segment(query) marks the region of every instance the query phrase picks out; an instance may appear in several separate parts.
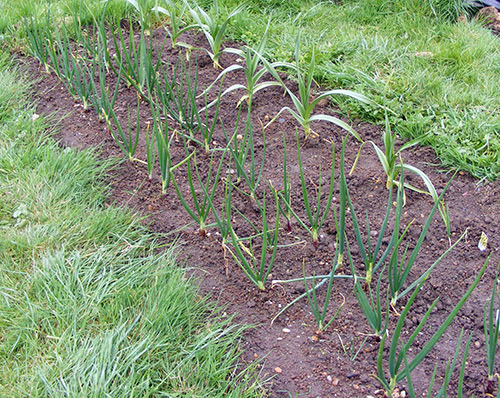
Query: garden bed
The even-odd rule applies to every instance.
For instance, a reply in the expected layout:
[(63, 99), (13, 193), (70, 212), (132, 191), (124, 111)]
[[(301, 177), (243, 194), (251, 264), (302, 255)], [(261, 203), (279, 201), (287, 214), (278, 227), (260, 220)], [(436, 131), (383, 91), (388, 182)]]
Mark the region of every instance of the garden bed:
[[(199, 282), (203, 292), (219, 302), (236, 322), (256, 325), (246, 334), (242, 344), (245, 362), (261, 361), (263, 379), (271, 377), (268, 386), (272, 397), (306, 396), (361, 397), (382, 395), (381, 385), (375, 378), (379, 338), (373, 336), (354, 294), (352, 278), (334, 280), (326, 321), (334, 315), (345, 298), (338, 317), (320, 334), (306, 298), (300, 300), (271, 322), (285, 306), (305, 291), (304, 282), (276, 283), (272, 281), (328, 274), (332, 268), (337, 238), (333, 211), (328, 213), (316, 248), (307, 232), (292, 218), (290, 232), (281, 214), (276, 259), (263, 291), (252, 284), (222, 244), (218, 228), (210, 227), (204, 236), (185, 210), (172, 182), (163, 195), (158, 169), (149, 180), (147, 165), (137, 161), (123, 161), (109, 173), (113, 203), (130, 207), (145, 216), (144, 222), (168, 244), (176, 242), (180, 245), (179, 258)], [(467, 231), (455, 248), (437, 265), (419, 293), (403, 329), (403, 340), (415, 329), (434, 300), (441, 297), (413, 345), (412, 352), (419, 352), (467, 290), (491, 253), (490, 265), (477, 288), (436, 346), (412, 374), (416, 391), (426, 392), (435, 364), (439, 386), (446, 362), (453, 357), (461, 328), (473, 333), (465, 374), (466, 394), (483, 394), (487, 374), (485, 343), (483, 332), (483, 306), (490, 297), (499, 256), (500, 187), (497, 182), (480, 182), (466, 174), (458, 173), (443, 197), (449, 208), (450, 237), (437, 211), (406, 285), (415, 280)], [(297, 151), (298, 140), (307, 189), (315, 202), (320, 166), (323, 180), (323, 209), (326, 201), (332, 158), (332, 142), (335, 147), (335, 172), (332, 208), (338, 213), (340, 157), (343, 139), (349, 135), (345, 153), (347, 173), (351, 169), (361, 144), (343, 129), (324, 121), (312, 123), (314, 134), (307, 138), (293, 117), (285, 111), (272, 121), (284, 106), (293, 106), (281, 87), (269, 87), (256, 94), (252, 104), (251, 119), (254, 131), (255, 164), (260, 167), (265, 149), (262, 177), (255, 194), (260, 201), (265, 194), (269, 205), (270, 225), (274, 225), (276, 205), (268, 182), (283, 190), (283, 165), (285, 140), (293, 210), (301, 220), (306, 220)], [(38, 113), (58, 121), (55, 136), (64, 147), (98, 147), (102, 157), (120, 158), (124, 156), (105, 122), (101, 122), (92, 108), (86, 109), (69, 94), (54, 74), (48, 74), (33, 59), (21, 59), (28, 73), (33, 77)], [(347, 177), (349, 193), (363, 230), (368, 216), (372, 240), (376, 240), (385, 215), (389, 192), (386, 186), (386, 176), (372, 146), (365, 144), (355, 169)], [(200, 176), (205, 179), (212, 164), (218, 166), (222, 151), (212, 151), (225, 147), (227, 140), (221, 127), (232, 137), (239, 116), (241, 133), (246, 119), (246, 105), (236, 106), (243, 92), (235, 91), (221, 98), (216, 127), (209, 143), (210, 152), (179, 134), (170, 134), (172, 165), (180, 164), (194, 150)], [(231, 178), (234, 183), (232, 206), (236, 222), (234, 229), (240, 238), (253, 235), (250, 221), (261, 228), (261, 212), (244, 184), (236, 185), (236, 169), (225, 161), (231, 156), (227, 153), (220, 172), (224, 179)], [(413, 247), (434, 204), (431, 197), (407, 189), (401, 228), (410, 225), (405, 242)], [(454, 174), (441, 168), (431, 149), (414, 147), (401, 153), (404, 162), (423, 170), (440, 193)], [(199, 92), (214, 82), (220, 72), (205, 52), (196, 49), (190, 56), (193, 71), (197, 68)], [(138, 94), (134, 88), (120, 85), (115, 106), (117, 117), (125, 127), (130, 116), (135, 123)], [(181, 49), (174, 49), (162, 28), (152, 33), (155, 48), (165, 47), (161, 56), (164, 65), (174, 65), (186, 55)], [(146, 161), (145, 135), (153, 122), (147, 100), (140, 99), (140, 136), (134, 158)], [(363, 141), (371, 140), (382, 149), (383, 128), (354, 121), (352, 125)], [(357, 273), (363, 274), (351, 220), (347, 214), (346, 234)], [(190, 195), (187, 162), (172, 171), (180, 192)], [(196, 47), (207, 47), (202, 34), (186, 33), (180, 40)], [(406, 295), (388, 315), (391, 334), (406, 299)], [(244, 81), (240, 72), (226, 74), (222, 88)], [(223, 182), (216, 188), (214, 207), (224, 209), (224, 186)], [(219, 61), (223, 68), (242, 62), (236, 56), (224, 53)], [(339, 115), (323, 100), (314, 111), (318, 114)], [(406, 181), (425, 190), (418, 176), (406, 173)], [(388, 245), (395, 216), (392, 211), (383, 245)], [(484, 252), (477, 248), (482, 232), (490, 239)], [(297, 94), (297, 83), (283, 76), (289, 89)], [(336, 275), (352, 275), (346, 261)], [(218, 84), (210, 93), (209, 102), (217, 97)], [(113, 88), (117, 77), (110, 74), (108, 82)], [(215, 114), (215, 106), (208, 110), (209, 119)], [(320, 303), (326, 289), (318, 289)], [(457, 373), (451, 387), (456, 388)], [(172, 121), (171, 128), (181, 130)], [(261, 132), (265, 125), (265, 142)]]

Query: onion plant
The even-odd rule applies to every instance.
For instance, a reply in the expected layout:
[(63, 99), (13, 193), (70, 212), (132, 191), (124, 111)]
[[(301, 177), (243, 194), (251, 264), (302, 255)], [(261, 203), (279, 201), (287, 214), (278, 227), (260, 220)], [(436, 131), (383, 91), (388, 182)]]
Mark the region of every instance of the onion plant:
[[(326, 319), (327, 313), (330, 303), (330, 299), (333, 285), (334, 273), (330, 273), (330, 277), (328, 280), (326, 295), (322, 306), (319, 304), (316, 289), (318, 279), (313, 275), (312, 280), (312, 288), (309, 289), (305, 275), (304, 261), (303, 263), (304, 285), (311, 310), (315, 318), (317, 326), (316, 334), (320, 334), (330, 326), (333, 321), (337, 318), (345, 303), (345, 298), (343, 295), (343, 302), (339, 306), (333, 317), (332, 315), (329, 320)], [(334, 264), (338, 263), (335, 259)]]
[[(216, 81), (222, 78), (228, 73), (235, 71), (243, 71), (245, 75), (245, 84), (239, 83), (233, 84), (224, 91), (221, 96), (237, 90), (242, 90), (246, 93), (237, 101), (237, 108), (245, 100), (250, 112), (252, 102), (255, 94), (259, 91), (263, 89), (275, 86), (280, 86), (283, 84), (277, 80), (267, 81), (260, 81), (269, 70), (261, 66), (265, 47), (267, 28), (263, 38), (256, 48), (251, 48), (246, 46), (241, 49), (227, 48), (225, 52), (234, 54), (244, 60), (244, 65), (234, 64), (224, 69), (217, 78), (207, 89), (208, 91)], [(294, 65), (286, 62), (274, 62), (268, 64), (268, 68), (288, 67), (293, 69)], [(207, 106), (213, 106), (213, 102)]]
[[(426, 323), (439, 298), (434, 301), (429, 308), (418, 325), (408, 338), (404, 343), (402, 330), (406, 319), (409, 313), (412, 305), (420, 291), (425, 279), (421, 282), (413, 292), (400, 315), (392, 335), (389, 350), (387, 369), (384, 369), (384, 365), (383, 356), (388, 334), (384, 334), (380, 343), (377, 359), (377, 378), (384, 388), (387, 397), (391, 397), (398, 382), (404, 380), (423, 360), (437, 343), (467, 300), (480, 281), (488, 265), (489, 259), (487, 259), (472, 284), (444, 321), (426, 344), (415, 354), (415, 347), (413, 347), (413, 343)], [(407, 359), (407, 354), (411, 349), (413, 358), (408, 364)]]
[(427, 191), (418, 188), (405, 182), (404, 187), (417, 192), (431, 195), (434, 202), (438, 204), (438, 210), (446, 226), (448, 232), (450, 227), (448, 209), (444, 202), (443, 198), (440, 198), (431, 180), (423, 171), (416, 167), (406, 163), (401, 160), (401, 155), (403, 151), (412, 147), (420, 143), (425, 137), (423, 136), (410, 141), (404, 144), (397, 150), (395, 149), (397, 136), (396, 133), (392, 133), (390, 127), (387, 115), (386, 113), (386, 123), (383, 135), (383, 140), (384, 146), (383, 151), (374, 141), (367, 141), (361, 145), (354, 163), (351, 170), (353, 172), (364, 144), (370, 143), (373, 147), (387, 177), (386, 185), (388, 190), (394, 185), (399, 185), (398, 176), (404, 172), (411, 172), (421, 178), (426, 187)]
[(113, 138), (120, 148), (127, 156), (129, 161), (135, 161), (134, 155), (138, 144), (140, 132), (140, 100), (138, 97), (137, 104), (136, 113), (135, 128), (132, 127), (130, 108), (128, 111), (128, 119), (126, 131), (122, 126), (116, 114), (112, 108), (110, 108), (110, 114), (115, 128), (114, 130), (111, 121), (108, 125), (109, 130)]
[(170, 37), (172, 42), (172, 48), (176, 48), (178, 45), (185, 46), (185, 43), (177, 42), (178, 38), (185, 32), (197, 27), (197, 25), (193, 24), (183, 26), (182, 18), (183, 18), (187, 9), (187, 3), (178, 4), (172, 0), (162, 0), (164, 7), (157, 5), (151, 10), (157, 14), (162, 14), (168, 17), (169, 21), (169, 30), (166, 26), (165, 29)]
[(389, 306), (388, 291), (385, 295), (384, 301), (381, 300), (384, 295), (381, 288), (381, 281), (384, 274), (382, 271), (379, 275), (375, 289), (375, 298), (373, 294), (373, 289), (371, 285), (366, 285), (362, 286), (355, 271), (351, 255), (348, 249), (348, 257), (354, 279), (354, 293), (362, 311), (375, 335), (376, 336), (381, 337), (386, 333), (389, 319)]
[[(173, 133), (170, 137), (168, 123), (167, 119), (161, 119), (160, 117), (161, 113), (153, 106), (151, 108), (153, 119), (153, 136), (156, 142), (158, 160), (162, 182), (162, 194), (165, 195), (171, 179), (171, 170), (172, 164), (170, 150), (170, 145), (173, 138)], [(151, 148), (148, 148), (147, 152), (149, 153)], [(150, 153), (147, 157), (152, 157)], [(148, 170), (149, 168), (149, 162), (148, 164)]]
[[(366, 218), (366, 233), (367, 239), (366, 244), (364, 243), (355, 209), (350, 198), (345, 175), (345, 166), (343, 162), (341, 165), (341, 176), (340, 180), (341, 190), (344, 190), (352, 221), (355, 238), (362, 258), (366, 273), (364, 279), (366, 286), (369, 286), (372, 280), (372, 277), (383, 264), (393, 249), (395, 239), (394, 232), (385, 250), (382, 250), (382, 244), (385, 237), (385, 233), (387, 229), (393, 203), (392, 200), (392, 190), (389, 191), (386, 213), (378, 234), (378, 239), (373, 247), (368, 216)], [(399, 224), (399, 219), (402, 212), (396, 212), (396, 216), (395, 223)], [(398, 199), (397, 203), (398, 209), (401, 205), (401, 196), (398, 190)]]
[(114, 59), (121, 73), (122, 78), (128, 86), (133, 86), (144, 99), (151, 100), (151, 91), (153, 90), (158, 72), (161, 64), (161, 53), (164, 47), (164, 42), (160, 48), (156, 63), (153, 59), (153, 52), (152, 37), (149, 35), (149, 40), (145, 39), (148, 37), (142, 26), (139, 35), (139, 40), (137, 44), (135, 42), (135, 34), (132, 21), (126, 38), (120, 27), (116, 31), (112, 30), (111, 35), (113, 40), (115, 52)]
[[(156, 144), (158, 159), (162, 181), (162, 195), (166, 194), (166, 190), (170, 183), (173, 171), (184, 164), (189, 161), (194, 154), (194, 152), (189, 155), (177, 164), (172, 167), (172, 162), (170, 150), (171, 142), (174, 137), (174, 132), (170, 133), (171, 130), (168, 124), (167, 118), (163, 117), (161, 111), (157, 109), (154, 106), (151, 108), (153, 117), (153, 135)], [(152, 149), (151, 147), (147, 149), (147, 158), (149, 163), (149, 157), (153, 158), (152, 154), (148, 154)], [(148, 162), (148, 171), (151, 166)]]
[[(153, 176), (154, 168), (156, 160), (156, 136), (154, 131), (152, 135), (150, 132), (151, 123), (147, 121), (147, 126), (145, 135), (146, 155), (146, 160), (148, 172), (148, 177), (150, 181)], [(162, 138), (161, 145), (163, 145), (163, 140)]]
[[(71, 94), (81, 100), (85, 110), (91, 105), (95, 107), (96, 112), (102, 117), (102, 106), (105, 100), (98, 100), (104, 95), (98, 95), (98, 86), (103, 94), (105, 90), (106, 73), (110, 69), (108, 41), (106, 36), (105, 14), (107, 7), (107, 3), (99, 17), (92, 16), (93, 24), (88, 27), (83, 27), (81, 21), (85, 17), (82, 5), (75, 9), (72, 19), (72, 31), (64, 24), (59, 28), (54, 28), (56, 38), (55, 44), (62, 59), (60, 73), (63, 83)], [(69, 56), (69, 62), (65, 60)], [(99, 85), (95, 81), (99, 79)]]
[[(221, 179), (221, 172), (226, 151), (223, 151), (221, 158), (217, 165), (215, 161), (215, 151), (211, 153), (209, 167), (205, 177), (200, 173), (197, 162), (196, 151), (189, 153), (186, 147), (186, 151), (187, 175), (190, 195), (192, 200), (192, 207), (184, 195), (174, 177), (172, 180), (179, 199), (190, 216), (199, 226), (199, 232), (201, 236), (206, 236), (207, 228), (213, 224), (207, 225), (207, 220), (210, 213), (212, 203)], [(201, 187), (201, 196), (199, 191), (198, 187)], [(215, 163), (216, 164), (215, 175), (214, 173)]]
[[(213, 102), (217, 104), (213, 115), (209, 114), (209, 110), (207, 106), (197, 111), (197, 104), (194, 96), (195, 91), (191, 89), (188, 89), (187, 96), (188, 105), (184, 108), (178, 109), (178, 111), (173, 110), (177, 115), (181, 115), (187, 111), (191, 110), (190, 114), (191, 118), (191, 122), (181, 124), (181, 131), (178, 133), (185, 138), (203, 147), (206, 153), (210, 152), (213, 144), (213, 136), (218, 122), (219, 122), (220, 98), (222, 89), (220, 90), (217, 99)], [(179, 98), (180, 93), (176, 93), (174, 98)], [(205, 105), (208, 101), (205, 93)]]
[(213, 62), (215, 68), (220, 67), (219, 62), (219, 58), (223, 51), (221, 49), (222, 44), (227, 27), (231, 18), (244, 10), (246, 4), (242, 4), (229, 13), (227, 16), (223, 17), (219, 8), (219, 0), (214, 0), (213, 3), (212, 10), (209, 12), (204, 11), (198, 4), (193, 9), (186, 0), (184, 0), (184, 4), (186, 4), (189, 9), (191, 15), (196, 24), (201, 30), (205, 36), (210, 46), (210, 50), (206, 50)]
[[(364, 243), (354, 207), (350, 199), (345, 180), (345, 171), (341, 169), (341, 184), (347, 191), (347, 199), (350, 210), (354, 233), (366, 271), (365, 281), (366, 285), (370, 284), (374, 273), (387, 261), (388, 265), (388, 278), (391, 301), (391, 306), (395, 308), (396, 300), (404, 294), (400, 292), (406, 282), (411, 270), (417, 258), (431, 224), (434, 215), (449, 185), (453, 179), (451, 179), (437, 200), (428, 216), (417, 242), (410, 255), (407, 246), (400, 259), (400, 248), (411, 223), (400, 234), (400, 228), (404, 198), (404, 177), (402, 172), (399, 176), (396, 204), (393, 232), (388, 244), (384, 251), (381, 250), (392, 207), (392, 184), (389, 193), (387, 210), (379, 232), (377, 242), (372, 250), (371, 236), (368, 217), (366, 222), (367, 228), (367, 244)], [(460, 239), (446, 251), (428, 268), (429, 274), (448, 252), (453, 249)], [(417, 286), (414, 282), (411, 287)], [(408, 288), (404, 293), (408, 293)]]
[[(106, 2), (100, 15), (96, 16), (93, 14), (90, 15), (84, 14), (85, 7), (83, 4), (79, 4), (72, 19), (73, 23), (74, 42), (79, 44), (79, 52), (84, 53), (87, 58), (97, 62), (98, 67), (104, 67), (106, 71), (111, 72), (116, 75), (120, 74), (112, 61), (109, 45), (108, 34), (109, 31), (114, 34), (113, 28), (106, 23), (106, 15), (108, 3)], [(82, 19), (87, 20), (90, 18), (92, 23), (86, 26), (82, 26)]]
[[(230, 231), (232, 242), (232, 249), (230, 251), (237, 264), (247, 276), (260, 290), (264, 291), (267, 279), (272, 270), (276, 256), (278, 243), (279, 223), (279, 209), (278, 198), (275, 190), (272, 191), (276, 208), (274, 224), (274, 228), (271, 228), (271, 221), (268, 212), (265, 192), (264, 192), (261, 209), (262, 228), (261, 232), (250, 237), (242, 238), (238, 237), (232, 225), (231, 224)], [(260, 242), (260, 256), (258, 253), (258, 246)], [(245, 246), (245, 241), (249, 242), (249, 247)], [(267, 257), (270, 252), (270, 258)]]
[[(407, 260), (408, 250), (408, 245), (405, 249), (400, 260), (399, 248), (411, 224), (399, 235), (399, 228), (402, 210), (402, 182), (398, 190), (398, 202), (396, 210), (394, 230), (395, 235), (394, 244), (388, 263), (388, 279), (391, 298), (391, 305), (394, 309), (397, 299), (401, 296), (400, 292), (406, 283), (411, 270), (418, 256), (431, 224), (434, 215), (449, 185), (453, 179), (452, 177), (431, 210), (423, 227), (416, 244)], [(454, 248), (454, 244), (446, 250), (433, 264), (430, 268), (431, 271), (444, 257), (448, 253)], [(403, 176), (401, 176), (401, 181), (403, 180)]]
[[(255, 155), (257, 151), (255, 147), (253, 129), (250, 113), (248, 111), (243, 135), (239, 131), (239, 122), (241, 114), (241, 110), (239, 110), (233, 135), (229, 138), (223, 126), (223, 131), (228, 144), (227, 148), (235, 165), (237, 177), (235, 188), (240, 192), (249, 196), (260, 207), (256, 194), (257, 189), (260, 183), (264, 168), (266, 153), (266, 137), (264, 129), (262, 127), (262, 135), (263, 145), (260, 152), (261, 154), (260, 166), (258, 163)], [(239, 182), (244, 181), (250, 192), (246, 192), (239, 187)]]
[(313, 247), (317, 248), (319, 241), (319, 232), (325, 221), (331, 206), (335, 182), (334, 178), (335, 166), (335, 148), (332, 141), (332, 161), (329, 185), (329, 190), (327, 200), (322, 210), (322, 183), (321, 166), (320, 164), (316, 198), (316, 203), (314, 207), (311, 205), (304, 173), (304, 169), (301, 158), (299, 136), (297, 131), (296, 137), (297, 145), (297, 155), (300, 174), (303, 202), (309, 225), (297, 215), (297, 214), (291, 207), (290, 198), (286, 198), (281, 192), (279, 196), (287, 208), (301, 226), (311, 235)]
[[(447, 391), (449, 387), (452, 375), (455, 369), (457, 363), (459, 351), (462, 345), (463, 330), (462, 328), (457, 344), (456, 350), (452, 360), (447, 362), (442, 386), (434, 397), (438, 398), (447, 397)], [(456, 394), (457, 398), (462, 398), (463, 394), (463, 385), (466, 362), (470, 346), (472, 335), (471, 333), (465, 347), (461, 365)], [(406, 371), (406, 379), (408, 387), (408, 393), (411, 398), (416, 398), (417, 396), (413, 384), (410, 373)], [(427, 389), (427, 398), (431, 398), (436, 378), (437, 364), (436, 364), (429, 383), (429, 387)], [(408, 363), (405, 355), (404, 359), (406, 370), (408, 369)]]
[(494, 389), (494, 383), (495, 377), (498, 381), (498, 375), (495, 371), (495, 362), (497, 350), (500, 325), (500, 311), (498, 307), (500, 304), (500, 295), (497, 287), (499, 275), (499, 268), (497, 268), (491, 296), (489, 302), (485, 303), (483, 321), (484, 319), (484, 331), (486, 352), (487, 356), (488, 374), (488, 384), (486, 388), (486, 392), (491, 394)]
[[(92, 85), (92, 93), (91, 98), (92, 104), (99, 117), (99, 119), (104, 121), (109, 125), (112, 117), (111, 115), (116, 99), (120, 85), (120, 72), (118, 75), (114, 90), (110, 94), (110, 87), (106, 84), (107, 74), (106, 64), (104, 60), (105, 55), (100, 51), (97, 55), (97, 72), (98, 86), (93, 78), (91, 79)], [(92, 72), (88, 71), (89, 75)]]
[(217, 227), (221, 235), (222, 242), (221, 243), (225, 253), (227, 249), (227, 243), (229, 242), (231, 235), (231, 218), (232, 194), (233, 182), (232, 184), (230, 173), (228, 175), (224, 180), (224, 200), (220, 210), (214, 203), (213, 199), (207, 191), (205, 186), (202, 186), (205, 195), (208, 199), (211, 211), (215, 221), (214, 223)]
[[(53, 21), (47, 19), (47, 24), (51, 23), (52, 33), (46, 29), (38, 30), (35, 34), (31, 29), (30, 40), (34, 49), (31, 51), (41, 57), (42, 62), (45, 66), (47, 71), (49, 63), (47, 58), (50, 58), (50, 62), (52, 69), (56, 74), (67, 90), (75, 99), (80, 99), (85, 109), (89, 106), (95, 70), (96, 66), (94, 61), (86, 59), (83, 54), (75, 53), (72, 47), (72, 41), (67, 27), (63, 24), (59, 26)], [(41, 44), (45, 46), (45, 51), (40, 48)], [(44, 37), (35, 37), (40, 33)], [(40, 40), (46, 43), (39, 44)]]
[[(198, 85), (198, 70), (197, 65), (193, 73), (190, 62), (187, 66), (185, 62), (181, 57), (174, 65), (169, 65), (165, 68), (161, 63), (158, 72), (158, 77), (155, 82), (154, 92), (156, 97), (155, 102), (161, 105), (166, 111), (169, 117), (179, 124), (180, 128), (188, 138), (195, 141), (195, 133), (199, 129), (198, 116), (199, 111), (196, 100)], [(204, 144), (198, 140), (199, 145)]]
[[(345, 251), (347, 244), (345, 232), (346, 220), (347, 201), (346, 190), (341, 187), (340, 188), (338, 217), (335, 212), (336, 243), (332, 266), (329, 273), (326, 275), (306, 277), (305, 274), (302, 279), (279, 280), (274, 280), (273, 283), (291, 283), (312, 281), (312, 288), (306, 287), (306, 292), (297, 297), (283, 308), (272, 320), (272, 322), (295, 303), (305, 297), (307, 297), (312, 310), (315, 316), (319, 332), (325, 329), (338, 314), (338, 313), (328, 321), (326, 321), (327, 310), (330, 303), (331, 290), (335, 279), (350, 279), (353, 275), (337, 275), (337, 270), (343, 268)], [(318, 302), (316, 291), (321, 287), (328, 283), (327, 287), (326, 298), (321, 307)], [(341, 154), (341, 165), (345, 160), (345, 151), (346, 139), (344, 139)], [(280, 195), (274, 190), (276, 196), (284, 197)]]
[[(214, 115), (210, 115), (209, 112), (208, 107), (206, 106), (195, 114), (196, 118), (196, 123), (197, 131), (201, 137), (200, 138), (202, 145), (207, 153), (208, 153), (213, 142), (213, 135), (215, 131), (216, 125), (219, 120), (220, 100), (222, 93), (222, 82), (221, 84), (217, 99), (215, 100), (216, 104)], [(208, 101), (206, 95), (205, 97), (205, 105)], [(202, 121), (202, 113), (204, 117)]]
[(367, 104), (374, 104), (374, 102), (362, 94), (349, 90), (338, 89), (321, 92), (317, 96), (313, 98), (313, 78), (316, 71), (316, 66), (314, 52), (313, 50), (311, 57), (307, 70), (304, 74), (299, 64), (300, 56), (300, 35), (298, 35), (295, 45), (295, 65), (293, 69), (296, 75), (299, 93), (297, 97), (292, 90), (288, 88), (281, 78), (273, 65), (264, 58), (260, 54), (256, 53), (262, 61), (269, 73), (279, 82), (289, 95), (294, 105), (294, 109), (286, 106), (282, 108), (269, 124), (273, 122), (282, 112), (287, 111), (297, 120), (304, 130), (306, 139), (312, 134), (311, 122), (316, 121), (326, 121), (334, 124), (342, 128), (347, 131), (360, 141), (362, 141), (360, 137), (354, 129), (345, 122), (338, 118), (330, 115), (320, 114), (313, 114), (315, 107), (323, 100), (331, 96), (342, 95), (350, 97)]
[(65, 80), (72, 89), (71, 92), (81, 100), (84, 109), (88, 109), (92, 101), (91, 97), (94, 92), (95, 83), (94, 81), (98, 66), (95, 61), (90, 61), (90, 68), (88, 65), (87, 60), (80, 56), (73, 53), (71, 55), (71, 76)]
[(24, 23), (28, 41), (28, 49), (32, 56), (38, 59), (45, 69), (45, 73), (50, 73), (51, 69), (49, 49), (48, 45), (51, 41), (51, 34), (49, 27), (51, 24), (51, 17), (50, 8), (47, 9), (46, 15), (46, 19), (45, 23), (39, 23), (34, 17), (24, 18)]
[(75, 64), (75, 59), (72, 53), (71, 40), (64, 24), (59, 27), (54, 23), (52, 23), (53, 35), (47, 37), (47, 47), (53, 69), (60, 80), (71, 95), (76, 99), (78, 98), (74, 83), (75, 73), (75, 68), (79, 66)]
[(283, 203), (290, 203), (290, 206), (281, 206), (280, 204), (280, 209), (285, 218), (287, 222), (287, 227), (288, 233), (292, 231), (291, 219), (292, 217), (291, 208), (291, 186), (290, 179), (288, 174), (287, 161), (287, 155), (286, 138), (283, 132), (283, 188), (278, 195), (283, 196)]
[(386, 230), (392, 204), (392, 192), (389, 194), (387, 210), (375, 248), (372, 250), (369, 227), (369, 222), (367, 218), (367, 244), (365, 245), (363, 241), (355, 211), (349, 193), (346, 178), (344, 153), (347, 137), (344, 140), (340, 168), (340, 192), (345, 198), (345, 200), (350, 210), (353, 227), (356, 239), (363, 261), (366, 271), (364, 286), (361, 285), (360, 278), (357, 274), (355, 268), (347, 240), (346, 245), (349, 263), (354, 280), (354, 293), (362, 311), (376, 336), (382, 336), (387, 331), (389, 307), (388, 292), (383, 305), (382, 300), (381, 283), (383, 272), (380, 273), (376, 285), (374, 298), (371, 282), (373, 273), (377, 271), (383, 264), (393, 246), (394, 236), (389, 242), (387, 249), (378, 257), (381, 250), (382, 240)]

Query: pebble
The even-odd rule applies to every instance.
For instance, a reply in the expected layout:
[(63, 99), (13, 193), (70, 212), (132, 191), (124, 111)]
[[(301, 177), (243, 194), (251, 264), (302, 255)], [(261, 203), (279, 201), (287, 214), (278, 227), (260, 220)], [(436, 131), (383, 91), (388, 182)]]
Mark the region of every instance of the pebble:
[(477, 348), (480, 348), (481, 344), (480, 341), (477, 341), (474, 343)]
[(369, 383), (371, 379), (370, 375), (366, 374), (362, 374), (360, 377), (360, 382), (364, 384)]
[(291, 331), (291, 330), (287, 328), (283, 328), (282, 332), (283, 331), (285, 333), (290, 333)]
[(275, 367), (274, 370), (276, 373), (282, 373), (282, 369), (279, 367)]
[(332, 385), (337, 386), (339, 383), (339, 379), (337, 378), (332, 378), (332, 382), (331, 380)]

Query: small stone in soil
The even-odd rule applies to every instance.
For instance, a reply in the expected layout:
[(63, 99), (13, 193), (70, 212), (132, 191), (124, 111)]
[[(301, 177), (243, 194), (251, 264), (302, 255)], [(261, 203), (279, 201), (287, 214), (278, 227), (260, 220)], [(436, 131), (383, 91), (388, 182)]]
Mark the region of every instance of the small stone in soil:
[(276, 373), (282, 373), (282, 369), (279, 367), (275, 367), (274, 370)]
[(290, 333), (290, 329), (286, 328), (283, 328), (282, 332), (283, 331), (285, 333)]

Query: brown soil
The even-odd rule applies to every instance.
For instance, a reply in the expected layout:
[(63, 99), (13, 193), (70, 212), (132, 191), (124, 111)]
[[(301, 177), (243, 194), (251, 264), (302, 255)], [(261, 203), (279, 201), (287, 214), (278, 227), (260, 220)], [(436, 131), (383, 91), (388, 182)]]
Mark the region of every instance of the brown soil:
[[(344, 297), (346, 302), (338, 317), (324, 333), (317, 336), (315, 320), (305, 299), (292, 306), (271, 325), (271, 319), (286, 305), (304, 291), (303, 283), (266, 285), (266, 292), (259, 291), (222, 248), (215, 228), (210, 228), (208, 237), (202, 237), (178, 199), (173, 185), (163, 196), (157, 169), (152, 180), (148, 179), (146, 165), (125, 161), (110, 173), (112, 192), (109, 203), (130, 207), (142, 215), (152, 231), (161, 233), (167, 242), (178, 242), (180, 265), (195, 270), (203, 293), (218, 301), (237, 322), (255, 325), (242, 340), (244, 362), (261, 361), (263, 379), (273, 376), (267, 385), (271, 397), (355, 397), (382, 396), (381, 387), (375, 377), (378, 340), (374, 338), (354, 296), (352, 279), (335, 280), (329, 313), (333, 315)], [(433, 368), (438, 363), (438, 380), (442, 378), (446, 361), (452, 357), (461, 328), (474, 333), (467, 363), (465, 383), (467, 395), (483, 396), (487, 369), (483, 328), (483, 307), (491, 292), (500, 248), (500, 188), (498, 182), (480, 182), (466, 174), (459, 172), (446, 193), (445, 199), (449, 206), (452, 243), (467, 229), (467, 236), (437, 267), (417, 298), (403, 332), (404, 340), (418, 324), (434, 299), (439, 296), (440, 301), (414, 344), (413, 353), (417, 352), (433, 334), (470, 285), (488, 256), (492, 254), (490, 265), (480, 284), (448, 330), (426, 359), (412, 374), (415, 386), (421, 395), (427, 389)], [(61, 145), (84, 148), (98, 146), (103, 158), (123, 156), (104, 123), (99, 122), (94, 110), (86, 110), (70, 96), (54, 76), (45, 74), (33, 59), (20, 59), (33, 82), (38, 113), (58, 120), (57, 138)], [(313, 246), (310, 238), (294, 219), (292, 231), (288, 233), (283, 216), (278, 243), (289, 247), (279, 249), (270, 280), (301, 278), (303, 262), (307, 275), (328, 273), (333, 259), (335, 240), (334, 216), (330, 211), (317, 250)], [(378, 232), (385, 212), (388, 194), (383, 171), (371, 146), (366, 144), (354, 173), (348, 179), (349, 191), (363, 228), (366, 213), (373, 236)], [(270, 180), (277, 187), (282, 187), (283, 137), (285, 133), (294, 209), (304, 219), (295, 143), (296, 121), (287, 113), (283, 113), (266, 131), (265, 167), (258, 195), (266, 190), (271, 210), (274, 204), (264, 181)], [(341, 143), (346, 132), (330, 124), (319, 122), (312, 126), (318, 136), (306, 140), (300, 136), (302, 158), (312, 194), (318, 179), (319, 165), (323, 170), (323, 180), (327, 182), (331, 163), (331, 141), (336, 144), (336, 166), (338, 170)], [(291, 106), (289, 98), (283, 95), (283, 90), (273, 88), (258, 93), (253, 104), (252, 117), (255, 133), (257, 161), (261, 160), (263, 143), (259, 125), (273, 118), (283, 106)], [(413, 281), (450, 246), (441, 217), (436, 215), (409, 280)], [(406, 241), (411, 245), (415, 243), (433, 204), (428, 196), (407, 190), (403, 219), (404, 226), (413, 221)], [(402, 153), (404, 161), (425, 171), (440, 193), (452, 175), (443, 170), (430, 148), (415, 148)], [(199, 85), (206, 88), (219, 74), (205, 52), (196, 51), (192, 55), (199, 65)], [(238, 111), (235, 106), (241, 93), (223, 97), (219, 117), (231, 135)], [(126, 123), (128, 106), (134, 115), (137, 96), (134, 90), (121, 87), (116, 107), (121, 120)], [(353, 126), (364, 140), (372, 140), (382, 147), (380, 127), (354, 121)], [(233, 205), (258, 224), (256, 208), (246, 196), (235, 193)], [(186, 157), (182, 141), (178, 136), (173, 142), (172, 155), (174, 165)], [(201, 175), (207, 175), (210, 158), (200, 147), (196, 152)], [(188, 194), (186, 166), (173, 172), (181, 190)], [(360, 144), (351, 138), (346, 150), (347, 168), (351, 166)], [(162, 58), (173, 64), (179, 56), (178, 51), (171, 51), (168, 40)], [(350, 221), (346, 231), (355, 261), (359, 259)], [(488, 249), (482, 253), (477, 246), (482, 231), (489, 236)], [(203, 36), (187, 35), (182, 40), (198, 46), (205, 44)], [(141, 106), (142, 134), (147, 120), (151, 118), (147, 104)], [(243, 75), (236, 73), (227, 76), (224, 87), (241, 81)], [(217, 146), (226, 141), (218, 124), (213, 140)], [(320, 104), (315, 113), (336, 114), (327, 104)], [(248, 232), (249, 226), (240, 221), (236, 228), (240, 237)], [(225, 54), (220, 64), (225, 67), (235, 62), (235, 57)], [(135, 156), (145, 160), (143, 140)], [(333, 207), (338, 207), (338, 180), (336, 181)], [(407, 175), (407, 181), (420, 185), (419, 177)], [(220, 186), (215, 199), (219, 205), (224, 194)], [(163, 41), (164, 33), (160, 30), (154, 33), (155, 39)], [(349, 268), (344, 267), (339, 273), (351, 274)], [(390, 313), (392, 326), (397, 316)], [(242, 120), (247, 112), (243, 105)]]

